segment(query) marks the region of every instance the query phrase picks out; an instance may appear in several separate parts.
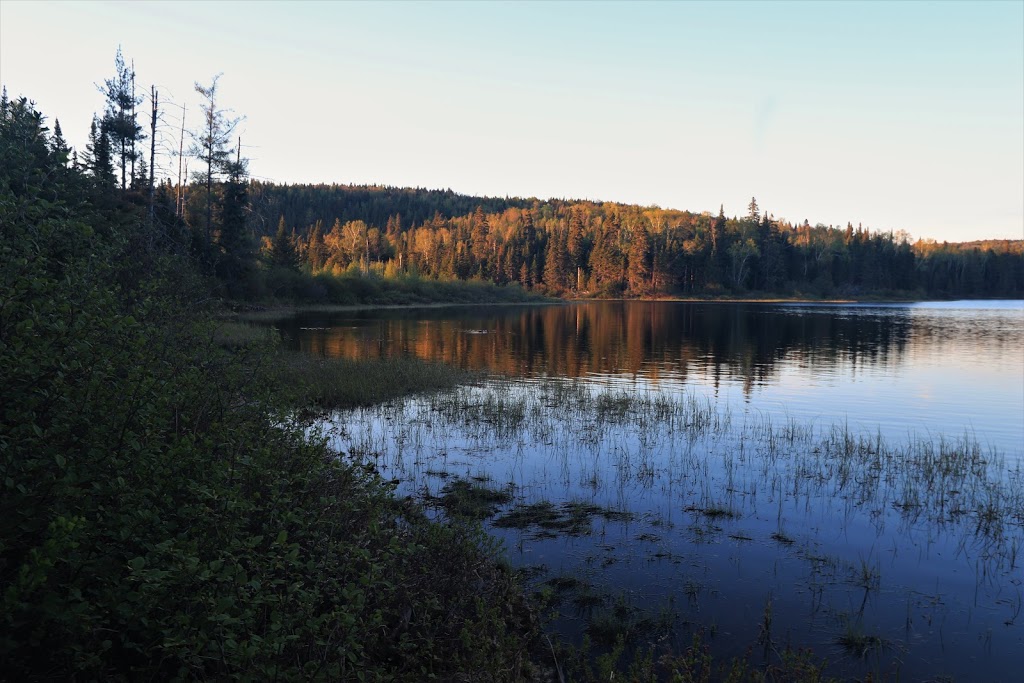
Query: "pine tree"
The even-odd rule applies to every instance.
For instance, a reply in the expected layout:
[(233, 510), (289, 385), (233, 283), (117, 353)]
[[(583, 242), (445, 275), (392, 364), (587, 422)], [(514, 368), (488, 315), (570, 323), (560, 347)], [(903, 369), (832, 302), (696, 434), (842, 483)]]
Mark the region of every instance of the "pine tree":
[(206, 237), (208, 242), (212, 242), (214, 202), (214, 180), (228, 171), (231, 157), (235, 151), (230, 144), (235, 129), (242, 118), (228, 118), (228, 111), (219, 108), (217, 91), (220, 74), (214, 76), (209, 86), (204, 86), (196, 81), (194, 90), (201, 95), (204, 101), (201, 106), (202, 116), (202, 128), (192, 133), (193, 141), (189, 153), (201, 159), (204, 168), (195, 175), (196, 180), (204, 184), (206, 191)]
[(271, 261), (276, 266), (291, 269), (297, 268), (297, 256), (295, 248), (290, 235), (287, 229), (283, 214), (279, 220), (277, 231), (271, 245)]
[(110, 140), (105, 124), (94, 115), (90, 128), (89, 138), (83, 158), (83, 164), (92, 176), (97, 187), (105, 189), (111, 189), (116, 185)]
[(106, 98), (106, 107), (102, 121), (110, 138), (114, 156), (119, 162), (121, 190), (127, 189), (129, 179), (134, 181), (134, 177), (129, 178), (128, 169), (130, 165), (133, 171), (137, 157), (136, 143), (143, 138), (142, 129), (136, 120), (135, 107), (143, 101), (134, 95), (134, 70), (126, 65), (119, 46), (115, 59), (115, 74), (113, 78), (105, 80), (103, 86), (99, 88)]
[(217, 243), (219, 248), (217, 273), (224, 279), (230, 282), (242, 277), (252, 257), (250, 241), (246, 233), (246, 213), (248, 206), (247, 179), (248, 172), (246, 160), (239, 157), (225, 166), (227, 177), (225, 184)]

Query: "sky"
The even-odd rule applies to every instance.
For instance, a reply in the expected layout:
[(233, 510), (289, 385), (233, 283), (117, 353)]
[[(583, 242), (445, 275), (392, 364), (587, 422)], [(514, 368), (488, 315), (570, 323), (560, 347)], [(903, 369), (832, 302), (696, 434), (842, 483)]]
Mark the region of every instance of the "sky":
[(200, 120), (195, 83), (207, 84), (219, 72), (219, 106), (245, 117), (238, 129), (253, 177), (280, 182), (350, 183), (445, 188), (476, 195), (595, 199), (700, 211), (745, 215), (751, 197), (778, 219), (909, 232), (915, 238), (957, 241), (994, 238), (1024, 239), (1024, 2), (651, 2), (451, 2), (55, 2), (0, 0), (0, 79), (11, 96), (27, 96), (81, 150), (93, 115), (105, 106), (96, 85), (113, 76), (117, 48), (135, 65), (140, 90), (155, 84), (160, 100), (159, 169), (174, 178), (183, 105), (186, 128)]

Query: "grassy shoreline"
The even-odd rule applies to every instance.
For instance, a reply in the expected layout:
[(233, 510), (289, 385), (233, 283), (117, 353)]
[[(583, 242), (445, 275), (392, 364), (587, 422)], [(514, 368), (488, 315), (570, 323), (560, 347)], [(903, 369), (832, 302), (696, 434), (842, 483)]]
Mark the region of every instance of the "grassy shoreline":
[[(953, 301), (959, 299), (944, 299), (909, 297), (849, 297), (831, 298), (771, 296), (690, 296), (686, 297), (631, 298), (600, 298), (594, 297), (548, 298), (526, 301), (476, 302), (441, 302), (398, 304), (283, 304), (268, 303), (264, 305), (238, 302), (228, 304), (229, 311), (225, 317), (248, 321), (263, 321), (280, 319), (303, 313), (339, 313), (372, 310), (393, 310), (461, 308), (478, 307), (536, 307), (598, 302), (677, 303), (702, 303), (769, 304), (780, 303), (834, 305), (857, 304), (891, 304)], [(1004, 300), (1000, 299), (971, 299), (976, 300)]]

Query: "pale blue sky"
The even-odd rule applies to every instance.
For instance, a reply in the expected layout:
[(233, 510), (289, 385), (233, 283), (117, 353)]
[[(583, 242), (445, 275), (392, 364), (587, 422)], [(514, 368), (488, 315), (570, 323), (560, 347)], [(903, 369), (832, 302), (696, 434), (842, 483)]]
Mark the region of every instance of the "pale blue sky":
[[(12, 95), (27, 95), (81, 147), (92, 115), (104, 105), (94, 85), (111, 76), (117, 45), (135, 62), (140, 85), (157, 84), (166, 107), (162, 144), (175, 148), (181, 104), (196, 105), (191, 85), (221, 71), (222, 105), (248, 117), (240, 129), (254, 176), (289, 182), (375, 183), (445, 188), (473, 194), (592, 198), (681, 208), (743, 214), (751, 196), (779, 218), (907, 231), (918, 237), (959, 240), (993, 237), (1024, 238), (1024, 2), (929, 2), (517, 3), (156, 3), (24, 2), (0, 0), (0, 79)], [(185, 123), (199, 120), (193, 107)]]

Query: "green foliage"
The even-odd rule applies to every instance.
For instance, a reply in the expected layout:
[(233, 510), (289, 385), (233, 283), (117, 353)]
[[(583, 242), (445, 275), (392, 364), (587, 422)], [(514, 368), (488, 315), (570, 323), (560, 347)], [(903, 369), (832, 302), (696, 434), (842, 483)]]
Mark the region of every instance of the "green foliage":
[[(434, 391), (453, 388), (474, 378), (471, 372), (443, 364), (426, 362), (411, 358), (368, 359), (318, 358), (306, 353), (282, 353), (276, 360), (275, 364), (281, 387), (289, 389), (295, 406), (328, 409), (342, 409), (375, 404), (417, 392)], [(255, 331), (263, 328), (248, 328)]]
[(473, 528), (433, 524), (412, 506), (399, 502), (376, 474), (332, 452), (281, 404), (273, 381), (261, 368), (269, 364), (268, 352), (255, 345), (228, 351), (217, 343), (215, 326), (196, 302), (208, 297), (187, 263), (150, 246), (140, 215), (94, 204), (86, 180), (67, 170), (50, 148), (42, 119), (29, 104), (4, 102), (0, 120), (0, 432), (0, 661), (9, 680), (243, 679), (248, 680), (514, 680), (523, 677), (533, 624), (512, 575), (493, 559), (495, 551)]

